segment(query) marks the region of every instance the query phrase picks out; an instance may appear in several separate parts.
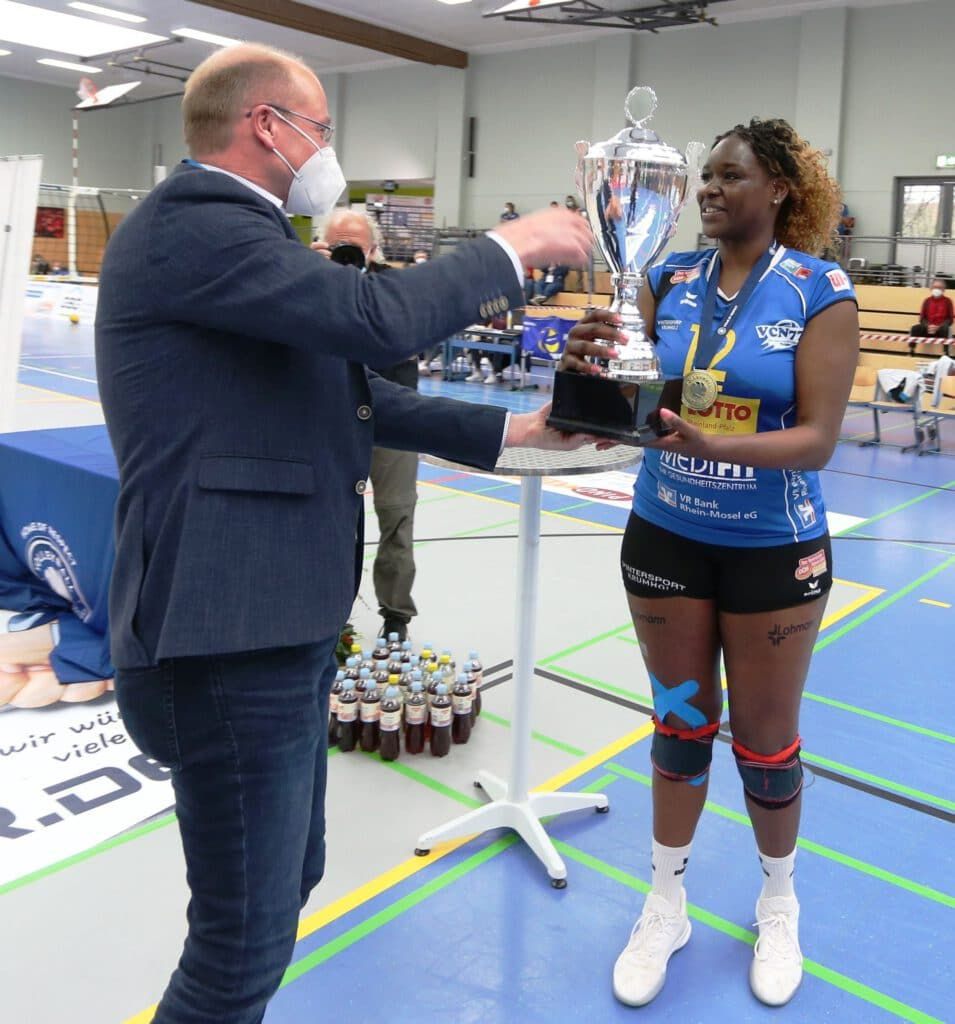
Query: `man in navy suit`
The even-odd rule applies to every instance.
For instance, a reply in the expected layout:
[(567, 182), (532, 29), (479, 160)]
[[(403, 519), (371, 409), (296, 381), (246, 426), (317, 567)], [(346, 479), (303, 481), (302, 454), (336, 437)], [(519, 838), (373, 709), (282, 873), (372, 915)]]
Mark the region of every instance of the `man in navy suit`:
[(566, 211), (550, 211), (516, 220), (438, 260), (393, 274), (362, 275), (317, 256), (298, 241), (283, 210), (316, 216), (328, 212), (345, 185), (333, 153), (327, 101), (315, 74), (295, 59), (264, 47), (241, 45), (217, 52), (192, 73), (183, 100), (185, 135), (192, 157), (150, 194), (112, 235), (103, 262), (96, 331), (98, 380), (120, 478), (109, 614), (117, 696), (128, 731), (144, 752), (171, 768), (191, 894), (185, 950), (155, 1013), (156, 1024), (248, 1024), (259, 1022), (292, 954), (299, 911), (323, 873), (327, 708), (337, 637), (354, 597), (362, 548), (362, 507), (372, 445), (426, 452), (489, 469), (504, 445), (573, 446), (545, 427), (545, 411), (507, 418), (501, 410), (424, 397), (365, 371), (365, 366), (390, 366), (472, 322), (522, 302), (521, 265), (582, 264), (591, 246), (588, 226)]

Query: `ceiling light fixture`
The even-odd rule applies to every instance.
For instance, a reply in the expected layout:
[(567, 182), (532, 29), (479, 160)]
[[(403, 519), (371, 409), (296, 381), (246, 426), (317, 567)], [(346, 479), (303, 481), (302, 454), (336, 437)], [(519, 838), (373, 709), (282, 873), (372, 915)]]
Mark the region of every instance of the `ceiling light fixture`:
[(112, 10), (108, 8), (83, 2), (71, 2), (67, 4), (71, 8), (89, 13), (108, 17), (130, 23), (142, 23), (147, 20), (145, 17), (123, 11)]
[(94, 74), (101, 73), (103, 69), (95, 66), (49, 58), (37, 59), (37, 63), (45, 65), (88, 74)]
[(455, 5), (472, 2), (470, 0), (438, 0), (438, 2), (448, 5)]
[(102, 21), (6, 0), (0, 0), (0, 42), (10, 42), (60, 54), (86, 56), (115, 52), (164, 41), (165, 37), (120, 25), (108, 24)]
[(0, 49), (0, 56), (4, 56), (11, 55), (12, 51), (7, 50), (3, 49)]
[(172, 35), (208, 43), (214, 45), (224, 47), (239, 44), (241, 40), (185, 27), (171, 29)]

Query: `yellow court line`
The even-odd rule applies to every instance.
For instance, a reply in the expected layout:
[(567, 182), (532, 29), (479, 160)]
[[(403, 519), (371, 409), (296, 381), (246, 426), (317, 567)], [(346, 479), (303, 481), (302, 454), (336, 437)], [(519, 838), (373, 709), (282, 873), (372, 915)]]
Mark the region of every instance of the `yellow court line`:
[(952, 607), (952, 604), (931, 599), (922, 598), (924, 599), (920, 599), (920, 603), (926, 604), (932, 606), (945, 608), (947, 609)]
[[(82, 396), (71, 395), (34, 385), (18, 383), (18, 387), (26, 388), (34, 391), (38, 391), (48, 395), (56, 396), (52, 400), (59, 401), (75, 401), (84, 402), (100, 406), (101, 403), (97, 400), (89, 399)], [(41, 401), (39, 400), (18, 400), (24, 404), (32, 404), (32, 401)], [(43, 401), (52, 401), (49, 399), (43, 399)]]
[[(379, 875), (300, 921), (297, 936), (298, 941), (329, 924), (446, 856), (470, 841), (472, 837), (464, 837), (440, 845), (425, 857), (414, 856)], [(534, 792), (548, 792), (556, 790), (580, 777), (599, 765), (615, 758), (624, 750), (649, 736), (653, 730), (653, 723), (649, 722), (626, 734), (535, 787)], [(156, 1010), (156, 1004), (123, 1021), (123, 1024), (149, 1024)]]
[[(594, 522), (558, 512), (553, 512), (542, 509), (542, 515), (563, 519), (567, 521), (592, 527), (598, 532), (616, 533), (620, 534), (624, 533), (624, 528)], [(419, 484), (453, 492), (460, 495), (477, 498), (488, 501), (506, 504), (513, 508), (517, 506), (518, 502), (502, 498), (497, 498), (493, 496), (464, 491), (460, 489), (441, 484), (418, 480)]]
[(828, 628), (857, 611), (866, 604), (885, 593), (886, 589), (836, 578), (832, 581), (864, 591), (857, 598), (830, 614), (825, 616), (820, 626), (820, 632)]
[[(325, 907), (300, 921), (297, 939), (301, 939), (349, 912), (469, 842), (470, 836), (440, 844), (426, 857), (412, 857), (380, 875)], [(650, 722), (628, 733), (547, 780), (534, 788), (533, 792), (549, 792), (557, 790), (592, 770), (596, 766), (612, 759), (625, 749), (645, 738), (652, 732), (653, 726)]]

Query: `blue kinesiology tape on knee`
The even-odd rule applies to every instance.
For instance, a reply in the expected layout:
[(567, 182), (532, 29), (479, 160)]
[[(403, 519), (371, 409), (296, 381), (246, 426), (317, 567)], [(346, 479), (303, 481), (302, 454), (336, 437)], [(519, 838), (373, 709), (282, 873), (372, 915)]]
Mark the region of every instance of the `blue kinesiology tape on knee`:
[(697, 708), (688, 702), (699, 693), (700, 687), (698, 681), (690, 679), (669, 688), (650, 672), (655, 714), (658, 720), (664, 722), (667, 714), (672, 713), (681, 719), (691, 728), (698, 728), (707, 724), (706, 716)]

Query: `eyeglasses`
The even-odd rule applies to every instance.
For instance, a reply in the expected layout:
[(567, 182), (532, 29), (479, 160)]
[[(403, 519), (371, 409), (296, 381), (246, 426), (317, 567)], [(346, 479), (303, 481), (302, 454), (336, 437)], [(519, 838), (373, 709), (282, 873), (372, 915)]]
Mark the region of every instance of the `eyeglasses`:
[[(274, 103), (266, 103), (266, 105), (281, 113), (302, 119), (317, 129), (321, 141), (327, 144), (331, 142), (335, 131), (335, 126), (317, 120), (295, 111)], [(253, 110), (248, 110), (244, 116), (251, 117)]]

